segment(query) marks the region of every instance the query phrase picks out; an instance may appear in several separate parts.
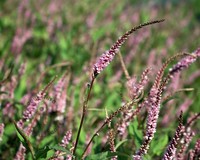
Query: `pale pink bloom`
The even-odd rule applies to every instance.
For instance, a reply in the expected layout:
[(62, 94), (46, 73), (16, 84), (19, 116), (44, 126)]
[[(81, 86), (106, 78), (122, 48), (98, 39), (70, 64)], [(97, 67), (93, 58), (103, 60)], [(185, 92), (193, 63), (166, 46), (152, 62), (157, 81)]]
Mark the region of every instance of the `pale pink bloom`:
[(20, 77), (25, 73), (26, 67), (26, 63), (22, 63), (20, 66), (19, 71), (19, 77)]
[(194, 101), (190, 100), (192, 99), (186, 98), (182, 104), (180, 106), (177, 111), (177, 113), (180, 113), (182, 111), (183, 112), (187, 111), (187, 110), (192, 103)]
[(36, 111), (39, 104), (45, 96), (46, 94), (45, 92), (41, 91), (37, 94), (37, 96), (32, 98), (29, 105), (28, 105), (26, 109), (23, 113), (23, 119), (27, 121), (32, 118)]
[(71, 155), (67, 155), (65, 160), (72, 160), (72, 156)]
[(16, 31), (16, 33), (13, 39), (11, 47), (11, 51), (15, 54), (17, 54), (21, 53), (23, 47), (27, 40), (31, 38), (32, 36), (32, 30), (30, 29), (26, 29), (18, 28)]
[(189, 85), (193, 83), (196, 79), (200, 77), (200, 70), (198, 70), (196, 71), (189, 76), (186, 82), (187, 85)]
[(4, 116), (13, 117), (13, 116), (15, 113), (15, 112), (14, 108), (13, 108), (11, 103), (9, 102), (8, 102), (3, 109), (3, 114)]
[(25, 128), (24, 127), (24, 123), (23, 120), (19, 120), (17, 123), (17, 126), (21, 129)]
[[(64, 147), (65, 149), (66, 147), (69, 143), (72, 137), (72, 131), (70, 130), (71, 131), (67, 131), (62, 140), (60, 146)], [(56, 160), (61, 160), (65, 158), (63, 156), (59, 156), (59, 154), (62, 152), (60, 151), (56, 151), (55, 156), (57, 157), (53, 159)], [(71, 160), (72, 158), (72, 156), (71, 155), (67, 155), (66, 158), (67, 160)]]
[(27, 105), (29, 102), (31, 98), (31, 93), (28, 93), (26, 94), (22, 97), (20, 101), (23, 105)]
[(172, 92), (177, 90), (178, 89), (182, 86), (180, 74), (182, 74), (180, 72), (176, 74), (171, 78), (171, 82), (168, 88), (168, 92), (169, 90), (172, 94)]
[(67, 131), (65, 135), (62, 140), (61, 146), (66, 147), (69, 143), (70, 139), (71, 141), (72, 135), (72, 131)]
[(89, 15), (86, 19), (86, 25), (89, 27), (87, 28), (92, 28), (94, 26), (95, 22), (96, 15), (93, 13)]
[(52, 106), (51, 110), (55, 112), (63, 113), (65, 112), (66, 102), (67, 97), (66, 92), (66, 87), (67, 83), (66, 76), (65, 74), (62, 78), (60, 78), (56, 85), (55, 84), (54, 89), (52, 94), (53, 98), (54, 96), (55, 102), (54, 102), (50, 105)]
[(118, 157), (116, 156), (114, 156), (110, 159), (113, 160), (118, 160)]
[(133, 156), (133, 160), (142, 160), (142, 157), (138, 155), (133, 155), (132, 158)]
[(61, 95), (65, 84), (65, 80), (63, 76), (62, 79), (61, 77), (55, 86), (54, 84), (52, 96), (56, 99), (56, 103), (52, 103), (52, 111), (56, 112), (58, 107), (59, 107), (57, 103), (61, 100)]
[(21, 142), (19, 149), (18, 152), (17, 152), (15, 157), (14, 160), (25, 160), (25, 155), (26, 149), (22, 144)]
[(131, 15), (131, 19), (132, 23), (138, 23), (140, 16), (139, 12), (134, 12), (132, 16)]
[(26, 135), (28, 136), (32, 135), (33, 130), (34, 128), (37, 124), (37, 123), (40, 119), (40, 115), (38, 114), (37, 116), (33, 118), (26, 128), (24, 130)]

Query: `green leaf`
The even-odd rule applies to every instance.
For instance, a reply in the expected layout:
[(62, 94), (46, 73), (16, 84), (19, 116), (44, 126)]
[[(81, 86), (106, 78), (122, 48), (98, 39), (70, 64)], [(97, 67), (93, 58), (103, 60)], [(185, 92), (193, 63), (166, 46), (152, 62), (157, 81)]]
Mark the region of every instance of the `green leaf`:
[(5, 126), (4, 133), (5, 135), (10, 136), (15, 132), (15, 126), (14, 128), (13, 124), (8, 124)]
[(41, 158), (46, 158), (47, 157), (47, 153), (50, 149), (51, 150), (48, 146), (43, 147), (45, 148), (39, 149), (38, 149), (35, 155), (36, 159)]
[(103, 153), (93, 154), (95, 155), (90, 155), (85, 158), (85, 160), (104, 160), (109, 159), (114, 156), (118, 154), (117, 153), (107, 152), (101, 152)]
[(129, 140), (125, 139), (123, 140), (118, 143), (117, 143), (115, 148), (116, 150), (124, 143), (128, 141)]
[(151, 142), (150, 148), (151, 148), (153, 153), (157, 155), (160, 155), (161, 154), (168, 143), (168, 137), (165, 133), (165, 135), (159, 136), (159, 138), (157, 139), (153, 139), (152, 144)]
[(136, 147), (139, 148), (142, 143), (142, 140), (143, 136), (142, 131), (138, 129), (138, 121), (135, 119), (131, 125), (130, 124), (128, 129), (129, 131), (130, 136), (131, 135), (133, 135), (135, 142)]
[(50, 135), (51, 136), (45, 136), (47, 137), (43, 138), (40, 144), (40, 147), (44, 147), (50, 144), (55, 140), (54, 136)]
[(35, 155), (36, 155), (36, 159), (40, 158), (44, 158), (47, 159), (48, 153), (48, 152), (53, 150), (54, 151), (61, 151), (67, 153), (65, 154), (70, 154), (71, 156), (71, 152), (65, 148), (61, 146), (57, 145), (53, 145), (55, 146), (46, 146), (43, 148), (39, 149)]
[(71, 152), (65, 148), (64, 147), (57, 145), (53, 145), (55, 146), (49, 146), (49, 148), (57, 151), (58, 150), (59, 151), (66, 152), (66, 153), (71, 155)]
[(92, 30), (90, 34), (94, 42), (98, 40), (104, 36), (106, 32), (106, 28), (104, 27), (100, 27), (102, 28), (94, 29)]

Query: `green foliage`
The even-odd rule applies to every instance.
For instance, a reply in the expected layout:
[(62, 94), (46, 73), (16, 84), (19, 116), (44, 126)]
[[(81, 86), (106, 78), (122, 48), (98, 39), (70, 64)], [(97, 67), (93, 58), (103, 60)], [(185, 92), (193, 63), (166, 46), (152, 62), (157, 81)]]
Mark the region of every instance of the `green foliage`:
[(138, 129), (138, 121), (135, 120), (128, 128), (128, 131), (132, 138), (133, 136), (134, 138), (134, 142), (136, 146), (136, 148), (139, 148), (142, 143), (142, 135), (143, 135), (141, 130)]
[(116, 153), (107, 152), (103, 152), (98, 154), (88, 156), (84, 159), (89, 160), (95, 160), (93, 159), (98, 160), (99, 160), (106, 159), (104, 160), (112, 158), (114, 156), (118, 154)]
[(51, 151), (61, 151), (65, 153), (63, 154), (70, 154), (71, 156), (71, 152), (63, 147), (62, 147), (58, 145), (53, 145), (55, 146), (45, 146), (44, 148), (38, 149), (35, 155), (36, 155), (36, 159), (48, 159), (52, 157), (54, 152)]
[[(161, 155), (161, 152), (162, 154), (164, 150), (167, 145), (169, 140), (168, 139), (168, 135), (164, 134), (163, 135), (158, 137), (159, 138), (154, 138), (150, 146), (151, 149), (154, 155), (155, 154), (157, 156)], [(155, 137), (157, 136), (156, 134)]]
[[(93, 65), (98, 57), (111, 46), (114, 41), (127, 30), (140, 23), (162, 17), (166, 19), (165, 23), (159, 25), (154, 28), (149, 27), (133, 34), (121, 50), (127, 69), (131, 77), (140, 77), (142, 71), (149, 65), (153, 65), (153, 73), (156, 73), (162, 63), (172, 55), (183, 50), (192, 51), (199, 47), (200, 42), (199, 35), (200, 9), (199, 11), (200, 1), (196, 0), (179, 4), (177, 0), (167, 2), (158, 0), (153, 2), (131, 0), (127, 1), (112, 1), (102, 0), (97, 2), (89, 0), (83, 1), (77, 0), (59, 1), (46, 0), (48, 1), (31, 0), (27, 5), (24, 1), (10, 0), (0, 0), (0, 82), (5, 81), (4, 85), (0, 85), (0, 118), (0, 122), (5, 124), (4, 132), (0, 142), (0, 159), (13, 159), (17, 153), (20, 142), (27, 148), (26, 159), (48, 159), (54, 157), (56, 151), (61, 151), (65, 156), (71, 153), (79, 125), (82, 109), (82, 104), (86, 95), (86, 85), (91, 79)], [(88, 140), (107, 116), (115, 111), (124, 103), (130, 100), (127, 91), (125, 77), (118, 56), (114, 60), (95, 81), (88, 104), (88, 109), (81, 133), (76, 156), (80, 159)], [(196, 89), (189, 93), (185, 91), (171, 96), (161, 104), (161, 113), (159, 119), (158, 131), (150, 145), (150, 150), (144, 159), (154, 159), (162, 156), (166, 147), (170, 140), (168, 136), (174, 129), (179, 108), (186, 98), (193, 100), (192, 105), (186, 109), (184, 115), (186, 119), (199, 110), (200, 102), (199, 89), (200, 78), (198, 77), (191, 83), (186, 83), (195, 71), (199, 71), (199, 59), (196, 64), (192, 65), (181, 77), (176, 87), (191, 87)], [(46, 110), (40, 118), (30, 137), (26, 136), (22, 130), (14, 126), (10, 118), (16, 121), (22, 118), (22, 114), (31, 98), (29, 98), (22, 103), (23, 96), (28, 95), (35, 96), (56, 74), (60, 77), (65, 74), (70, 76), (66, 89), (66, 109), (62, 117), (59, 113)], [(146, 113), (147, 107), (130, 123), (123, 138), (116, 133), (115, 142), (116, 153), (110, 153), (107, 140), (108, 126), (102, 129), (91, 145), (91, 153), (84, 159), (89, 160), (108, 159), (116, 155), (121, 159), (131, 159), (130, 155), (134, 154), (141, 146), (145, 132)], [(30, 29), (31, 35), (22, 45), (19, 53), (16, 52), (17, 48), (13, 48), (14, 38), (18, 37), (18, 41), (23, 40), (24, 32)], [(72, 130), (72, 139), (66, 148), (59, 146), (67, 130)], [(111, 126), (115, 128), (122, 118), (122, 114), (118, 114), (112, 121)], [(50, 110), (52, 103), (44, 99), (39, 106), (46, 106)], [(145, 88), (145, 96), (148, 95), (149, 89), (155, 77), (152, 76), (149, 86)], [(20, 67), (24, 62), (26, 65), (24, 74), (20, 75)], [(193, 130), (199, 131), (199, 121), (194, 124)], [(8, 113), (4, 114), (7, 103), (11, 103)], [(16, 87), (10, 85), (12, 78), (16, 80)], [(163, 117), (167, 114), (169, 119), (164, 123)], [(53, 87), (47, 92), (51, 98)], [(192, 142), (188, 148), (192, 149), (196, 143)], [(7, 83), (8, 90), (2, 90)], [(165, 91), (169, 93), (171, 89)], [(13, 88), (14, 92), (10, 93)], [(195, 139), (199, 138), (198, 134)]]

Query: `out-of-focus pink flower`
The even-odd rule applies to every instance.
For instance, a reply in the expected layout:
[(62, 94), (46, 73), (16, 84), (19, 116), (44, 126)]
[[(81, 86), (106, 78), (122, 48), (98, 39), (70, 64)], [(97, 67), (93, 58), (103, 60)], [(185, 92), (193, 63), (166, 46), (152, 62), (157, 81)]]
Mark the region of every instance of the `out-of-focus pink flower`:
[[(68, 130), (62, 140), (61, 144), (59, 145), (61, 146), (65, 148), (66, 148), (66, 147), (69, 143), (72, 137), (72, 131), (70, 130), (69, 132)], [(64, 157), (59, 155), (61, 152), (62, 151), (56, 151), (55, 155), (56, 159), (55, 157), (54, 160), (60, 160), (64, 159)], [(72, 158), (72, 156), (71, 155), (67, 155), (66, 158), (67, 160), (71, 160)]]
[(88, 28), (92, 28), (94, 25), (96, 16), (93, 12), (92, 14), (88, 16), (86, 20), (86, 25), (87, 23)]
[[(139, 82), (137, 84), (135, 77), (127, 81), (127, 87), (129, 94), (131, 98), (131, 99), (135, 99), (139, 98), (139, 97), (142, 92), (142, 91), (148, 82), (148, 73), (150, 72), (151, 68), (146, 68), (148, 69), (145, 69), (141, 76), (141, 78)], [(123, 116), (122, 122), (119, 124), (117, 129), (119, 133), (120, 136), (124, 135), (127, 127), (130, 123), (130, 122), (136, 114), (138, 114), (141, 108), (140, 104), (134, 111), (132, 110), (128, 110), (124, 111)]]
[(32, 135), (33, 130), (34, 128), (37, 124), (37, 123), (40, 119), (40, 114), (37, 114), (31, 121), (28, 125), (24, 130), (26, 135), (28, 136)]
[(19, 120), (17, 123), (17, 126), (21, 129), (23, 129), (24, 125), (24, 124), (23, 120)]
[(72, 131), (67, 131), (65, 135), (62, 140), (61, 146), (66, 147), (69, 143), (70, 139), (71, 141), (72, 135)]
[(32, 30), (30, 29), (26, 29), (18, 28), (14, 37), (13, 40), (11, 47), (11, 51), (15, 54), (17, 55), (21, 53), (23, 47), (26, 41), (32, 37)]
[(36, 95), (36, 97), (33, 97), (28, 105), (26, 109), (23, 113), (23, 120), (27, 121), (31, 119), (35, 113), (39, 104), (44, 98), (46, 94), (46, 91), (52, 84), (57, 77), (57, 75), (53, 80), (48, 83), (50, 84), (47, 84), (45, 88)]
[(28, 104), (29, 100), (30, 102), (31, 97), (31, 93), (29, 93), (25, 94), (21, 99), (20, 102), (24, 105)]
[(26, 63), (22, 63), (20, 66), (19, 71), (19, 77), (18, 75), (19, 79), (24, 73), (26, 69)]
[(190, 99), (188, 98), (187, 97), (178, 109), (177, 113), (180, 113), (182, 111), (183, 112), (187, 111), (187, 110), (192, 103), (193, 101)]
[(4, 117), (5, 115), (9, 117), (13, 117), (13, 116), (15, 112), (14, 108), (13, 108), (11, 103), (9, 102), (8, 102), (3, 109), (3, 113)]
[[(8, 94), (1, 94), (0, 96), (0, 100), (3, 99), (11, 100), (14, 99), (14, 92), (17, 85), (18, 84), (17, 77), (16, 75), (12, 75), (9, 81), (5, 82), (5, 83), (0, 89), (2, 92), (6, 92)], [(7, 102), (5, 105), (5, 107), (3, 109), (3, 114), (4, 116), (13, 117), (13, 116), (15, 112), (15, 110), (12, 103), (11, 102)]]
[(15, 157), (14, 160), (25, 160), (25, 155), (26, 149), (21, 143), (18, 151), (19, 152), (17, 152)]
[(187, 85), (189, 85), (193, 83), (196, 79), (200, 77), (200, 70), (198, 70), (196, 71), (189, 76), (186, 82)]
[(182, 85), (180, 77), (180, 72), (176, 74), (172, 77), (171, 82), (168, 88), (170, 92), (175, 91), (179, 88), (180, 88), (181, 84)]
[(30, 103), (26, 109), (23, 113), (23, 119), (27, 121), (32, 118), (36, 111), (39, 104), (45, 96), (46, 94), (45, 92), (41, 91), (37, 94), (37, 96), (32, 98), (30, 102)]
[(132, 24), (133, 23), (138, 23), (140, 16), (139, 12), (136, 11), (136, 13), (135, 11), (131, 17)]
[(54, 89), (51, 95), (52, 96), (53, 96), (55, 100), (54, 103), (51, 104), (52, 108), (51, 106), (51, 111), (62, 113), (66, 112), (65, 111), (66, 104), (67, 94), (66, 96), (67, 82), (68, 84), (67, 80), (68, 80), (65, 74), (64, 76), (60, 78), (56, 85), (55, 84)]
[(133, 156), (133, 160), (142, 160), (142, 157), (139, 155), (133, 155), (132, 158)]

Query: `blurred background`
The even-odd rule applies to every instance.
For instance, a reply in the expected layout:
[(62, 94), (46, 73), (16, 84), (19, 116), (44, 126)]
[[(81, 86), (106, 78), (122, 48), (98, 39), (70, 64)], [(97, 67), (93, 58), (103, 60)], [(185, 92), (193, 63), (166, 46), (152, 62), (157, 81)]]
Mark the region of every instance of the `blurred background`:
[[(200, 47), (200, 0), (161, 0), (147, 1), (127, 0), (125, 1), (117, 0), (110, 1), (104, 0), (99, 1), (89, 0), (8, 0), (0, 0), (0, 78), (1, 80), (12, 71), (12, 75), (18, 77), (13, 85), (6, 88), (13, 92), (10, 98), (15, 102), (20, 102), (23, 96), (30, 92), (35, 94), (47, 84), (56, 74), (60, 77), (68, 71), (71, 75), (66, 91), (67, 96), (66, 101), (66, 110), (65, 115), (70, 123), (65, 124), (67, 128), (71, 128), (75, 134), (77, 129), (81, 110), (80, 108), (85, 94), (85, 88), (91, 77), (93, 65), (98, 57), (106, 50), (123, 34), (132, 27), (151, 20), (162, 19), (166, 20), (162, 23), (149, 26), (134, 33), (121, 48), (121, 52), (126, 66), (131, 76), (139, 77), (144, 69), (151, 66), (153, 69), (152, 73), (156, 73), (164, 61), (174, 54), (185, 51), (191, 53)], [(107, 108), (109, 113), (117, 108), (122, 103), (127, 100), (127, 93), (125, 85), (126, 79), (121, 66), (119, 58), (117, 56), (112, 63), (99, 76), (96, 81), (92, 92), (92, 97), (89, 103), (91, 110), (86, 121), (85, 128), (81, 137), (82, 144), (87, 137), (93, 133), (93, 130), (99, 122), (105, 118), (105, 111), (94, 110)], [(177, 115), (182, 109), (186, 118), (194, 113), (200, 111), (200, 91), (199, 87), (200, 81), (200, 62), (199, 60), (183, 73), (177, 75), (169, 86), (168, 92), (175, 91), (182, 88), (195, 88), (190, 92), (182, 92), (176, 96), (173, 100), (166, 102), (164, 107), (161, 111), (161, 117), (159, 123), (159, 127), (167, 126), (169, 134), (173, 134), (176, 127)], [(1, 113), (0, 121), (9, 124), (9, 117), (14, 117), (16, 120), (20, 119), (24, 108), (14, 102), (15, 111), (10, 111), (4, 115), (3, 110), (6, 102), (1, 99)], [(17, 149), (8, 140), (2, 145), (12, 146), (14, 148), (7, 151), (9, 154), (14, 156)], [(149, 154), (155, 157), (159, 155), (158, 151), (151, 150)], [(8, 128), (6, 133), (14, 134), (12, 129)], [(85, 129), (90, 126), (91, 132)], [(97, 142), (96, 149), (102, 139)], [(122, 146), (121, 150), (127, 151)], [(98, 113), (99, 117), (93, 116)], [(92, 152), (98, 152), (98, 149)], [(151, 79), (153, 83), (153, 75)]]

